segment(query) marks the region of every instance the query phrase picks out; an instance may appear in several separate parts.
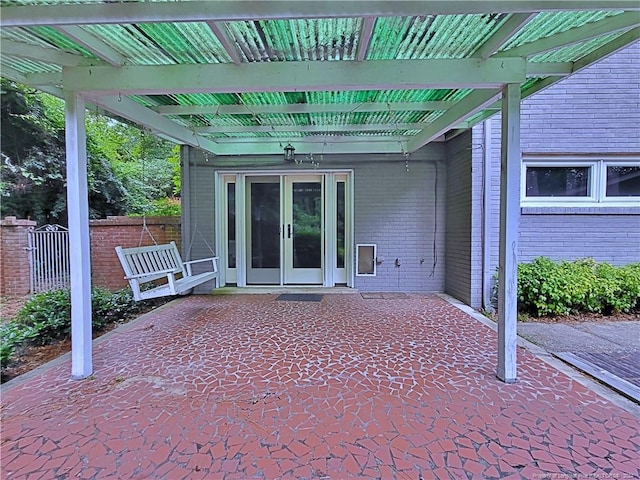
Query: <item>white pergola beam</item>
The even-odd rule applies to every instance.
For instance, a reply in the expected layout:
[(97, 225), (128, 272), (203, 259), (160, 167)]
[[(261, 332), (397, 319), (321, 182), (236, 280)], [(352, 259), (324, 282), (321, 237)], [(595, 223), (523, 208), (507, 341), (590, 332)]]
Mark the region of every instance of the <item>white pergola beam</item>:
[[(318, 155), (325, 154), (355, 154), (394, 153), (401, 155), (406, 149), (406, 144), (401, 141), (377, 142), (361, 143), (363, 142), (341, 142), (317, 144), (306, 142), (297, 142), (297, 139), (291, 139), (291, 143), (295, 146), (295, 152), (296, 156), (308, 154)], [(217, 147), (218, 154), (222, 156), (229, 155), (283, 155), (283, 148), (276, 142), (259, 144), (253, 143), (233, 143), (219, 144)]]
[(498, 88), (507, 83), (522, 83), (525, 79), (525, 61), (520, 58), (474, 59), (396, 60), (383, 60), (360, 62), (272, 62), (236, 65), (221, 64), (195, 65), (127, 66), (117, 68), (100, 66), (94, 67), (74, 67), (62, 69), (65, 88), (85, 92), (136, 94), (227, 93), (302, 91), (334, 91), (447, 88)]
[(297, 144), (307, 143), (312, 144), (335, 143), (353, 143), (351, 144), (376, 142), (391, 143), (406, 142), (408, 138), (406, 135), (311, 135), (313, 136), (287, 137), (224, 137), (216, 138), (216, 143), (220, 145), (227, 143), (248, 144), (246, 143), (261, 144), (275, 144), (282, 146), (289, 142)]
[(445, 133), (467, 118), (481, 110), (494, 101), (500, 94), (500, 90), (477, 90), (469, 94), (456, 105), (443, 114), (417, 135), (410, 138), (407, 143), (407, 151), (411, 153), (417, 150)]
[[(640, 40), (640, 28), (634, 28), (609, 42), (588, 55), (573, 63), (571, 74), (574, 74), (587, 67), (618, 51), (639, 40)], [(557, 83), (561, 79), (557, 77), (551, 76), (536, 83), (521, 93), (522, 100)], [(473, 123), (468, 124), (469, 128), (494, 115), (496, 109), (500, 109), (500, 102), (496, 102), (488, 107), (481, 117), (475, 119)]]
[(573, 72), (576, 72), (583, 69), (596, 62), (624, 48), (640, 39), (640, 27), (636, 27), (603, 45), (597, 49), (578, 60), (574, 64)]
[(524, 27), (531, 19), (537, 15), (537, 12), (518, 13), (514, 14), (500, 27), (495, 32), (487, 41), (477, 49), (473, 56), (484, 59), (488, 58), (496, 52), (510, 39)]
[(547, 37), (516, 47), (495, 54), (493, 58), (512, 57), (529, 57), (592, 39), (597, 37), (616, 32), (633, 28), (640, 25), (640, 12), (633, 11), (627, 12), (595, 22), (590, 23)]
[(339, 104), (301, 104), (273, 105), (175, 105), (152, 107), (153, 110), (162, 115), (198, 115), (213, 114), (217, 115), (288, 114), (329, 113), (352, 113), (375, 112), (418, 111), (431, 111), (446, 110), (454, 105), (456, 101), (426, 101), (424, 102), (364, 102), (359, 105), (347, 103)]
[(214, 34), (229, 56), (232, 60), (234, 64), (238, 65), (242, 63), (242, 58), (237, 48), (236, 48), (234, 40), (229, 36), (224, 25), (220, 22), (208, 21), (207, 24)]
[(72, 377), (76, 379), (86, 378), (92, 374), (92, 314), (91, 291), (91, 267), (88, 196), (86, 144), (85, 115), (85, 106), (83, 98), (75, 92), (65, 92), (65, 119), (67, 182), (67, 198), (69, 233), (71, 304)]
[(363, 22), (359, 38), (357, 50), (356, 55), (356, 60), (360, 62), (364, 61), (366, 58), (376, 20), (376, 17), (366, 17)]
[(105, 110), (124, 118), (152, 131), (157, 134), (161, 134), (172, 139), (178, 143), (181, 143), (195, 147), (217, 154), (217, 147), (216, 143), (196, 135), (193, 131), (176, 123), (125, 97), (119, 96), (102, 96), (90, 98), (92, 102)]
[[(61, 33), (91, 52), (105, 62), (115, 67), (123, 65), (126, 59), (122, 55), (109, 45), (78, 26), (68, 25), (70, 26), (55, 26), (54, 28)], [(89, 23), (96, 23), (94, 22), (86, 22)]]
[(526, 73), (527, 71), (527, 76), (565, 76), (570, 75), (573, 71), (574, 66), (573, 62), (527, 62)]
[(95, 65), (98, 61), (89, 59), (77, 54), (69, 53), (58, 49), (50, 48), (4, 39), (0, 43), (0, 52), (4, 55), (11, 55), (16, 57), (29, 59), (47, 63), (51, 63), (62, 66), (70, 66)]
[(497, 377), (506, 383), (514, 383), (517, 377), (517, 312), (518, 290), (517, 272), (518, 262), (518, 230), (520, 210), (520, 178), (521, 162), (520, 139), (520, 85), (510, 84), (503, 89), (502, 106), (501, 166), (500, 177), (500, 222), (499, 245), (498, 318), (498, 354)]
[(38, 26), (130, 23), (224, 21), (242, 21), (284, 19), (378, 17), (391, 17), (435, 15), (502, 13), (519, 13), (542, 11), (640, 9), (637, 0), (512, 0), (498, 4), (491, 0), (431, 0), (427, 2), (409, 1), (345, 1), (341, 2), (325, 1), (292, 2), (288, 1), (200, 1), (182, 2), (137, 2), (86, 4), (7, 6), (2, 9), (2, 26)]
[(218, 126), (198, 127), (194, 129), (196, 133), (205, 134), (249, 133), (294, 132), (319, 133), (330, 132), (366, 132), (386, 130), (421, 130), (430, 124), (427, 123), (390, 123), (371, 124), (319, 125), (270, 125), (248, 126)]

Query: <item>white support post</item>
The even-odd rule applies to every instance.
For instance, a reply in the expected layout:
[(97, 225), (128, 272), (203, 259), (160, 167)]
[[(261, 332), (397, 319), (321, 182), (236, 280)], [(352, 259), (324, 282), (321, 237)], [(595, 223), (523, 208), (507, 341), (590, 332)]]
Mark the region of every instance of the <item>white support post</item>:
[(76, 92), (68, 91), (65, 95), (66, 106), (65, 113), (68, 215), (70, 251), (72, 366), (72, 378), (77, 379), (86, 378), (92, 374), (92, 331), (90, 250), (87, 169), (85, 115), (85, 101)]
[(503, 88), (502, 99), (502, 128), (500, 200), (499, 273), (498, 319), (498, 356), (497, 377), (506, 383), (516, 382), (517, 358), (517, 284), (518, 238), (521, 154), (520, 149), (520, 86), (516, 84), (508, 84)]

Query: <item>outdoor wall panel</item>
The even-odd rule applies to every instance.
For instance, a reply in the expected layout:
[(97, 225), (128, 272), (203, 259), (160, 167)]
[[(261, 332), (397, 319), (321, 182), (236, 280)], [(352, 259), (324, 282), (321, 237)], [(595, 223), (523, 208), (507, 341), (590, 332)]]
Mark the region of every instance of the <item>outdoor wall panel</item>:
[(471, 133), (465, 133), (448, 142), (447, 147), (446, 224), (445, 258), (447, 267), (445, 278), (445, 292), (468, 304), (472, 303), (471, 297), (472, 253), (472, 174)]
[[(587, 156), (594, 159), (615, 159), (617, 155), (640, 155), (640, 42), (632, 45), (547, 89), (523, 101), (521, 119), (521, 149), (524, 156), (547, 155), (561, 157), (570, 155)], [(630, 207), (525, 207), (521, 209), (519, 235), (519, 261), (529, 261), (541, 255), (557, 260), (571, 260), (590, 256), (598, 261), (621, 265), (640, 261), (640, 208)], [(491, 272), (496, 272), (498, 261), (500, 159), (500, 114), (492, 118), (491, 201)], [(473, 145), (483, 144), (483, 125), (477, 125), (473, 130)], [(482, 159), (482, 149), (473, 148), (474, 165)], [(474, 183), (481, 180), (481, 172), (474, 173)], [(483, 199), (474, 195), (474, 205)]]
[[(355, 288), (367, 291), (444, 292), (444, 257), (446, 171), (444, 166), (445, 150), (443, 144), (435, 143), (416, 152), (408, 158), (408, 170), (403, 154), (355, 155), (323, 155), (318, 169), (351, 169), (354, 173), (354, 245), (376, 243), (378, 259), (385, 259), (377, 266), (376, 277), (355, 277)], [(248, 165), (260, 165), (259, 170), (297, 169), (307, 174), (316, 171), (305, 157), (301, 166), (283, 163), (276, 157), (211, 157), (207, 163), (202, 153), (187, 147), (191, 159), (190, 176), (191, 187), (199, 192), (191, 192), (192, 228), (197, 221), (198, 230), (214, 245), (214, 173), (216, 169), (231, 170), (235, 169), (246, 170)], [(198, 233), (193, 242), (193, 259), (211, 255), (210, 251)], [(395, 266), (396, 257), (400, 260), (400, 267)], [(185, 238), (185, 248), (190, 244)]]

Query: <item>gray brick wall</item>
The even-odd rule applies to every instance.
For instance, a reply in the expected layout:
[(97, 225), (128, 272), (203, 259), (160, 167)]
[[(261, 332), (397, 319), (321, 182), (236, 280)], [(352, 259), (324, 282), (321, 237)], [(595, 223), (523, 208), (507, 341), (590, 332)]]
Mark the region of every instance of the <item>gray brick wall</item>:
[[(354, 184), (354, 227), (356, 243), (376, 243), (378, 257), (385, 259), (377, 268), (377, 277), (356, 277), (355, 287), (364, 291), (414, 291), (421, 292), (444, 291), (445, 183), (444, 164), (436, 164), (434, 160), (444, 160), (444, 147), (440, 144), (435, 144), (413, 154), (409, 162), (409, 172), (406, 172), (404, 162), (388, 163), (371, 162), (365, 165), (355, 163)], [(395, 266), (395, 258), (400, 258), (400, 267)]]
[[(183, 223), (183, 239), (182, 246), (184, 259), (198, 259), (211, 257), (216, 255), (215, 236), (215, 194), (214, 190), (215, 176), (215, 170), (206, 160), (202, 152), (192, 148), (183, 148), (183, 163), (185, 160), (185, 151), (191, 164), (188, 169), (183, 169), (183, 186), (185, 182), (184, 175), (187, 170), (189, 174), (188, 182), (190, 186), (188, 202), (192, 207), (188, 213), (190, 219)], [(214, 287), (214, 281), (199, 286), (195, 289), (195, 293), (209, 294)], [(196, 264), (193, 271), (197, 273), (202, 266)]]
[(471, 297), (472, 253), (472, 165), (471, 135), (469, 132), (459, 136), (447, 143), (447, 167), (445, 257), (446, 261), (445, 292), (468, 304), (472, 303)]
[[(444, 167), (445, 149), (444, 144), (434, 143), (409, 156), (409, 172), (405, 167), (405, 160), (401, 154), (379, 155), (323, 155), (320, 168), (348, 168), (354, 170), (354, 243), (377, 243), (377, 256), (385, 260), (377, 268), (376, 277), (355, 277), (355, 287), (363, 291), (444, 292), (444, 256), (446, 171)], [(191, 156), (191, 184), (192, 224), (197, 221), (197, 227), (214, 246), (214, 172), (217, 166), (247, 168), (242, 165), (263, 163), (262, 170), (298, 168), (302, 170), (310, 170), (308, 163), (298, 167), (280, 164), (278, 159), (266, 159), (262, 157), (212, 158), (206, 163), (201, 152), (186, 148)], [(209, 248), (197, 235), (193, 243), (193, 257), (210, 256)], [(395, 258), (400, 258), (401, 267), (395, 267)], [(269, 160), (275, 161), (276, 165), (269, 165)]]
[[(640, 41), (523, 101), (521, 119), (521, 148), (524, 157), (538, 154), (567, 155), (594, 155), (598, 158), (615, 158), (615, 154), (640, 155)], [(573, 208), (526, 207), (521, 209), (519, 245), (519, 253), (521, 261), (528, 261), (539, 256), (546, 256), (557, 260), (590, 257), (615, 264), (623, 264), (640, 261), (640, 208), (595, 207)], [(492, 132), (493, 152), (491, 164), (491, 272), (495, 271), (498, 263), (500, 138), (500, 114), (492, 118)], [(483, 126), (479, 125), (473, 128), (473, 146), (482, 142)], [(474, 165), (481, 165), (483, 151), (473, 148)], [(482, 185), (482, 175), (474, 172), (473, 188)], [(474, 195), (474, 208), (481, 203), (481, 197)]]
[(605, 153), (640, 152), (640, 41), (565, 79), (553, 86), (534, 95), (523, 101), (521, 117), (522, 124), (521, 137), (523, 154), (540, 153)]

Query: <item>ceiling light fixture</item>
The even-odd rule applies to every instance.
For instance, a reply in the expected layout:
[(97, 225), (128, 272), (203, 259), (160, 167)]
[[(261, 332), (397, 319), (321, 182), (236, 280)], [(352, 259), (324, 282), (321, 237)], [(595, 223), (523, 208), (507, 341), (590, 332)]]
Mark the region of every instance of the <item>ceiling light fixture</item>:
[(295, 162), (295, 149), (289, 142), (284, 148), (284, 160), (287, 162), (291, 162), (291, 163)]

